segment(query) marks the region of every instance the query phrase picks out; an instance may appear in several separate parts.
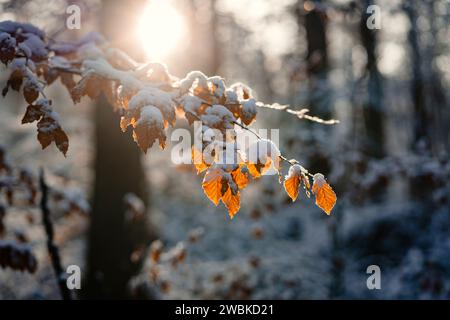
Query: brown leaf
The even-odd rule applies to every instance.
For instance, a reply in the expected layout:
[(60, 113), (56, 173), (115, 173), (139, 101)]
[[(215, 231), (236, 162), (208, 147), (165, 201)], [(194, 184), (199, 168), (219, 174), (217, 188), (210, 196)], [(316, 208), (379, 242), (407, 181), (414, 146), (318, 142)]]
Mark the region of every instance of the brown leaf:
[(109, 81), (99, 76), (94, 73), (89, 73), (83, 77), (71, 91), (71, 96), (74, 102), (75, 103), (79, 103), (82, 97), (86, 95), (93, 99), (99, 96), (102, 91), (104, 84)]
[(164, 129), (163, 119), (161, 113), (158, 108), (151, 106), (147, 106), (142, 108), (139, 119), (133, 124), (133, 137), (135, 141), (145, 154), (149, 148), (151, 148), (157, 138), (160, 146), (163, 150), (165, 148), (166, 136)]
[(65, 132), (61, 129), (60, 125), (56, 121), (56, 120), (50, 117), (44, 116), (38, 123), (38, 134), (37, 138), (41, 144), (43, 150), (54, 141), (58, 149), (66, 156), (68, 149), (69, 143), (68, 138)]
[(28, 82), (27, 83), (24, 87), (23, 90), (24, 97), (27, 103), (31, 104), (38, 98), (39, 94), (39, 88), (38, 88), (34, 85), (33, 85)]
[(76, 80), (75, 82), (74, 77), (72, 74), (64, 72), (61, 72), (59, 76), (60, 78), (61, 83), (71, 92), (74, 88), (76, 85)]
[(23, 81), (24, 75), (21, 70), (17, 69), (12, 72), (9, 79), (8, 80), (6, 85), (2, 92), (3, 97), (5, 97), (8, 92), (10, 86), (14, 91), (19, 91), (22, 85)]
[(3, 37), (3, 39), (0, 44), (1, 49), (0, 52), (0, 61), (6, 65), (8, 63), (14, 59), (16, 51), (16, 42), (15, 38), (14, 38), (9, 35), (7, 35)]
[(35, 121), (38, 121), (43, 115), (43, 113), (40, 105), (29, 105), (23, 118), (22, 119), (22, 124), (31, 123)]

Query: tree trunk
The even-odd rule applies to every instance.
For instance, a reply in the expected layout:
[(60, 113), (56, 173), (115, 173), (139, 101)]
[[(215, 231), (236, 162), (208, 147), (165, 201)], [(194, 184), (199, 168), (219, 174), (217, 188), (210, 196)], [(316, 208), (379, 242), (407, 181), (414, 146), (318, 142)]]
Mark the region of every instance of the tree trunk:
[(408, 35), (408, 39), (411, 50), (411, 65), (413, 69), (412, 71), (413, 77), (411, 87), (412, 98), (414, 118), (413, 130), (412, 149), (417, 150), (419, 143), (422, 143), (427, 150), (430, 144), (429, 137), (429, 133), (427, 132), (428, 114), (426, 107), (425, 101), (424, 82), (422, 70), (422, 56), (420, 48), (418, 30), (417, 19), (418, 17), (414, 1), (409, 1), (404, 4), (404, 8), (410, 22), (410, 29)]
[[(434, 67), (433, 63), (436, 57), (437, 37), (436, 38), (435, 15), (433, 3), (427, 4), (415, 1), (406, 1), (403, 6), (405, 12), (410, 22), (410, 27), (408, 38), (411, 50), (411, 63), (413, 76), (411, 88), (412, 101), (413, 105), (413, 137), (411, 143), (411, 150), (420, 155), (433, 156), (445, 156), (448, 144), (448, 129), (446, 129), (446, 122), (444, 109), (447, 105), (446, 97), (442, 85), (439, 73)], [(427, 201), (428, 208), (434, 205), (432, 197), (434, 189), (438, 187), (435, 180), (431, 174), (426, 172), (418, 172), (416, 176), (410, 179), (410, 193), (412, 198), (419, 199), (423, 202)], [(417, 21), (419, 17), (418, 12), (425, 12), (424, 17), (428, 14), (429, 23), (431, 27), (430, 36), (433, 41), (426, 43), (420, 43), (419, 27)], [(425, 6), (426, 10), (420, 10), (419, 5), (421, 9)]]
[[(148, 196), (145, 178), (145, 174), (141, 160), (141, 152), (131, 137), (130, 132), (122, 133), (119, 126), (120, 116), (115, 112), (105, 97), (100, 97), (95, 108), (95, 140), (96, 154), (94, 167), (95, 171), (95, 181), (91, 222), (89, 234), (88, 263), (88, 272), (86, 294), (86, 298), (128, 298), (127, 284), (130, 278), (140, 265), (131, 263), (130, 257), (133, 250), (140, 244), (147, 244), (151, 238), (151, 234), (145, 223), (136, 228), (130, 227), (125, 218), (124, 197), (126, 193), (133, 193), (146, 202)], [(118, 45), (122, 49), (130, 48), (137, 44), (115, 43), (115, 39), (124, 39), (122, 31), (136, 24), (138, 9), (143, 5), (143, 1), (127, 1), (109, 0), (103, 2), (102, 14), (100, 22), (102, 32), (114, 45)]]
[(383, 102), (382, 77), (378, 69), (376, 47), (377, 49), (377, 30), (372, 30), (367, 27), (367, 20), (370, 16), (366, 11), (367, 7), (373, 4), (373, 0), (366, 0), (362, 9), (360, 24), (360, 35), (362, 44), (366, 52), (367, 60), (365, 77), (366, 76), (368, 80), (367, 87), (367, 99), (363, 106), (362, 110), (366, 132), (364, 152), (368, 157), (381, 158), (385, 155), (384, 146), (384, 127), (383, 123), (384, 117)]
[[(297, 18), (299, 27), (303, 26), (306, 32), (307, 50), (305, 59), (306, 59), (309, 90), (307, 106), (311, 113), (325, 119), (332, 118), (332, 112), (331, 103), (332, 95), (328, 78), (329, 65), (328, 58), (328, 48), (326, 30), (327, 12), (320, 7), (321, 1), (316, 1), (316, 6), (310, 7), (310, 2), (299, 0), (297, 4)], [(311, 171), (327, 174), (330, 170), (330, 165), (326, 155), (318, 149), (314, 154), (309, 157), (308, 165)], [(305, 126), (311, 126), (311, 130), (314, 124), (306, 122)], [(314, 130), (328, 130), (328, 128), (314, 128)]]

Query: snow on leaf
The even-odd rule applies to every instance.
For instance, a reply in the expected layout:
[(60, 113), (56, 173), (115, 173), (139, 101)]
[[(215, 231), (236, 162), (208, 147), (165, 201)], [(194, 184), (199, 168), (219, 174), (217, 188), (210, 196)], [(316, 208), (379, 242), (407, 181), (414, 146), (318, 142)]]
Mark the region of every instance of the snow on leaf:
[(290, 167), (288, 174), (285, 178), (284, 185), (284, 187), (286, 191), (290, 198), (294, 201), (297, 199), (299, 193), (299, 189), (301, 176), (301, 167), (297, 164)]
[(181, 95), (182, 94), (184, 94), (188, 92), (192, 87), (195, 81), (198, 81), (198, 85), (201, 87), (207, 87), (207, 77), (202, 72), (198, 71), (193, 71), (189, 73), (188, 73), (184, 79), (180, 80), (179, 85)]
[(164, 122), (166, 128), (168, 124), (175, 126), (176, 117), (175, 110), (175, 106), (173, 102), (172, 97), (169, 93), (152, 87), (146, 87), (141, 89), (138, 93), (131, 98), (128, 104), (128, 110), (137, 109), (149, 105), (159, 108), (161, 112), (164, 117)]
[(239, 166), (238, 168), (231, 172), (233, 179), (236, 183), (239, 189), (243, 189), (248, 185), (249, 179), (248, 174), (249, 176), (249, 172), (246, 166)]
[(93, 72), (88, 72), (78, 83), (71, 91), (71, 96), (74, 102), (76, 103), (80, 102), (81, 98), (86, 95), (90, 97), (91, 99), (95, 99), (101, 92), (100, 88), (103, 86), (102, 83), (105, 80)]
[(239, 112), (239, 115), (242, 121), (245, 125), (249, 125), (256, 119), (257, 111), (256, 104), (256, 100), (252, 98), (249, 98), (251, 99), (241, 101), (242, 106)]
[(38, 129), (38, 134), (37, 138), (41, 144), (43, 150), (54, 141), (59, 150), (66, 156), (68, 150), (69, 144), (68, 138), (65, 132), (61, 128), (58, 122), (55, 117), (47, 116), (43, 116), (37, 125)]
[(207, 108), (205, 114), (200, 117), (200, 118), (204, 124), (211, 128), (224, 129), (231, 129), (235, 126), (231, 123), (236, 120), (235, 119), (232, 113), (225, 107), (221, 105), (214, 105), (209, 108)]
[(306, 195), (310, 198), (310, 185), (306, 170), (302, 166), (298, 164), (293, 164), (289, 169), (288, 175), (285, 176), (284, 187), (287, 193), (293, 202), (298, 198), (300, 184), (302, 183), (305, 190)]
[(205, 161), (204, 156), (202, 151), (198, 150), (197, 149), (195, 146), (192, 146), (192, 161), (195, 166), (197, 170), (197, 174), (198, 174), (206, 170), (209, 166)]
[(24, 97), (27, 103), (32, 104), (38, 97), (41, 89), (39, 85), (36, 81), (32, 81), (29, 77), (25, 81), (24, 85), (23, 90)]
[(281, 154), (278, 148), (272, 141), (266, 139), (262, 139), (251, 143), (247, 151), (247, 166), (251, 175), (256, 178), (257, 178), (266, 173), (270, 168), (273, 162), (274, 168), (278, 171), (280, 171), (280, 158), (279, 158)]
[(314, 182), (312, 187), (312, 191), (316, 198), (316, 205), (320, 207), (328, 216), (331, 212), (335, 204), (337, 199), (336, 195), (329, 184), (326, 181), (324, 175), (320, 173), (316, 173), (313, 178)]
[(16, 39), (12, 37), (9, 34), (1, 32), (0, 37), (0, 61), (6, 65), (8, 63), (13, 60), (16, 52)]
[(149, 148), (151, 148), (154, 143), (158, 138), (160, 146), (163, 150), (165, 148), (166, 136), (164, 129), (164, 122), (163, 117), (159, 109), (154, 106), (146, 106), (141, 109), (139, 119), (133, 123), (133, 137), (135, 141), (145, 154)]
[(239, 83), (235, 83), (230, 86), (229, 89), (235, 92), (239, 101), (242, 100), (249, 99), (253, 97), (251, 88), (250, 88), (246, 85), (242, 83), (238, 82)]

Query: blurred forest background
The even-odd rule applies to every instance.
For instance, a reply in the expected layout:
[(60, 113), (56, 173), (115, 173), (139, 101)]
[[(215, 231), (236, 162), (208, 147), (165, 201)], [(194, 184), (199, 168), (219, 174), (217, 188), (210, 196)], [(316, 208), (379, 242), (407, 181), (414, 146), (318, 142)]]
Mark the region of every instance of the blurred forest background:
[[(71, 140), (66, 159), (53, 147), (42, 151), (36, 140), (35, 126), (20, 126), (20, 120), (26, 105), (18, 94), (10, 94), (1, 102), (0, 143), (7, 151), (11, 162), (36, 172), (41, 166), (47, 170), (50, 184), (62, 184), (72, 198), (81, 199), (85, 194), (90, 204), (90, 215), (68, 215), (56, 207), (51, 209), (64, 266), (75, 264), (81, 266), (83, 282), (77, 298), (143, 298), (176, 299), (182, 298), (305, 299), (367, 298), (384, 299), (450, 299), (450, 95), (450, 2), (445, 0), (363, 0), (357, 1), (335, 0), (312, 1), (294, 0), (181, 0), (170, 2), (184, 21), (182, 36), (171, 51), (154, 58), (138, 29), (147, 0), (124, 1), (0, 0), (0, 19), (33, 23), (55, 39), (73, 41), (92, 31), (97, 31), (139, 61), (161, 59), (173, 74), (182, 77), (191, 69), (224, 77), (229, 84), (240, 80), (253, 88), (261, 101), (309, 108), (314, 115), (341, 120), (338, 125), (326, 126), (309, 122), (271, 110), (261, 110), (256, 128), (280, 128), (280, 149), (290, 158), (297, 158), (312, 172), (323, 172), (336, 191), (338, 202), (331, 216), (326, 216), (304, 195), (293, 205), (274, 176), (263, 177), (243, 192), (245, 201), (239, 214), (231, 222), (223, 208), (213, 206), (204, 196), (193, 166), (176, 166), (170, 162), (170, 145), (165, 151), (153, 150), (144, 156), (129, 136), (120, 132), (118, 116), (108, 108), (106, 98), (93, 102), (87, 99), (75, 106), (58, 82), (48, 89)], [(23, 237), (34, 250), (40, 264), (35, 275), (0, 268), (0, 299), (59, 299), (60, 295), (50, 264), (39, 216), (34, 210), (17, 208), (4, 216), (11, 232), (3, 237)], [(66, 30), (66, 9), (71, 3), (81, 6), (81, 30)], [(373, 264), (381, 267), (382, 290), (368, 290), (366, 268)], [(368, 5), (381, 7), (381, 30), (369, 30), (366, 26)], [(162, 258), (156, 263), (149, 255), (159, 253), (161, 242), (164, 246)], [(0, 81), (7, 82), (6, 73), (2, 71)], [(29, 225), (33, 214), (38, 221)]]

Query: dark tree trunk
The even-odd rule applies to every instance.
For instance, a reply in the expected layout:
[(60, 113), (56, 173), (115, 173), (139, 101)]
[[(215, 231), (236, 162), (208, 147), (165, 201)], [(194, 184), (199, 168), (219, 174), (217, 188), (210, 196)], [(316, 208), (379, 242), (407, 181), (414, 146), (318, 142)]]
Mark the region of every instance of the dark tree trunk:
[[(328, 59), (327, 26), (327, 14), (325, 9), (320, 6), (323, 2), (317, 1), (315, 7), (308, 7), (308, 1), (299, 0), (297, 4), (297, 18), (299, 27), (303, 27), (306, 33), (307, 48), (306, 57), (307, 70), (309, 90), (308, 97), (308, 107), (313, 114), (325, 119), (331, 118), (333, 114), (331, 104), (332, 94), (328, 79), (329, 63)], [(308, 165), (313, 172), (320, 172), (327, 174), (330, 170), (330, 165), (326, 155), (319, 150), (315, 150), (317, 151), (309, 158)], [(314, 128), (314, 130), (327, 130), (327, 128)], [(315, 125), (310, 123), (306, 123), (307, 127)]]
[(367, 99), (363, 106), (362, 111), (366, 133), (364, 151), (366, 155), (370, 157), (381, 158), (385, 155), (384, 144), (384, 120), (383, 99), (382, 78), (377, 65), (377, 55), (376, 51), (377, 45), (377, 30), (367, 28), (367, 20), (370, 16), (366, 11), (367, 7), (373, 4), (373, 0), (365, 0), (361, 13), (360, 28), (360, 35), (362, 44), (366, 52), (367, 62), (365, 75), (367, 78)]
[[(448, 138), (448, 128), (446, 128), (445, 109), (447, 105), (446, 97), (442, 85), (439, 73), (435, 68), (433, 63), (436, 57), (437, 42), (435, 23), (435, 15), (433, 3), (424, 3), (417, 1), (405, 1), (403, 7), (410, 23), (408, 38), (411, 50), (412, 81), (411, 90), (413, 109), (413, 137), (411, 143), (411, 149), (420, 155), (433, 155), (438, 157), (447, 154)], [(416, 176), (410, 179), (410, 193), (412, 197), (427, 203), (428, 208), (433, 207), (432, 190), (438, 187), (432, 175), (426, 172), (417, 172)], [(423, 16), (428, 18), (431, 28), (429, 36), (433, 41), (421, 43), (418, 22), (419, 12), (424, 12)]]
[[(304, 27), (306, 33), (307, 49), (306, 56), (307, 72), (309, 87), (308, 107), (312, 113), (324, 119), (332, 118), (332, 92), (328, 78), (329, 67), (328, 54), (327, 31), (327, 14), (326, 9), (323, 5), (327, 1), (315, 1), (312, 7), (310, 2), (302, 1), (297, 1), (297, 17), (299, 27)], [(328, 223), (328, 228), (330, 236), (330, 249), (329, 253), (331, 280), (329, 287), (329, 298), (338, 298), (342, 295), (344, 281), (343, 277), (344, 263), (342, 259), (342, 249), (339, 231), (340, 220), (343, 213), (338, 206), (335, 213)], [(320, 172), (326, 174), (330, 173), (331, 165), (328, 159), (328, 154), (318, 148), (312, 154), (308, 159), (308, 166), (311, 172)], [(329, 135), (329, 127), (318, 127), (312, 128), (313, 123), (305, 124), (310, 127), (311, 132), (316, 132), (322, 130), (326, 130)], [(322, 141), (311, 141), (314, 145)]]
[(308, 73), (311, 75), (316, 75), (328, 72), (328, 53), (326, 35), (326, 13), (319, 9), (313, 8), (313, 9), (306, 11), (303, 17), (304, 21), (304, 26), (306, 31), (307, 49), (307, 53), (306, 57), (308, 68)]
[[(134, 193), (145, 202), (148, 196), (146, 185), (145, 174), (141, 160), (141, 152), (133, 140), (130, 133), (125, 134), (121, 132), (119, 125), (120, 116), (115, 112), (105, 97), (100, 97), (95, 108), (95, 137), (96, 155), (94, 168), (95, 172), (95, 181), (88, 253), (88, 273), (86, 293), (86, 298), (129, 298), (127, 287), (128, 281), (139, 266), (131, 262), (130, 257), (132, 252), (137, 246), (148, 243), (151, 238), (150, 231), (144, 223), (136, 228), (131, 226), (125, 221), (124, 196), (128, 193)], [(138, 17), (139, 9), (143, 5), (142, 1), (127, 1), (109, 0), (103, 2), (101, 22), (100, 28), (105, 36), (122, 49), (134, 47), (138, 44), (116, 43), (115, 39), (126, 37), (122, 32), (130, 26), (134, 25)]]
[[(189, 16), (189, 23), (191, 31), (191, 43), (189, 48), (190, 52), (191, 60), (187, 62), (188, 70), (199, 70), (203, 72), (208, 76), (216, 75), (220, 66), (221, 55), (220, 44), (217, 34), (219, 23), (219, 17), (216, 8), (216, 0), (207, 0), (199, 2), (199, 1), (190, 0), (188, 3), (191, 12)], [(207, 6), (209, 11), (210, 16), (209, 21), (202, 21), (201, 24), (195, 14), (195, 13), (200, 12), (200, 6)]]
[(416, 150), (420, 141), (424, 144), (426, 149), (428, 149), (430, 144), (429, 137), (429, 133), (427, 132), (428, 114), (425, 102), (424, 82), (422, 70), (422, 56), (419, 41), (418, 28), (417, 21), (418, 17), (414, 1), (408, 1), (404, 4), (404, 8), (410, 23), (410, 29), (408, 35), (408, 40), (410, 45), (411, 53), (412, 78), (411, 89), (413, 108), (414, 115), (412, 149)]

